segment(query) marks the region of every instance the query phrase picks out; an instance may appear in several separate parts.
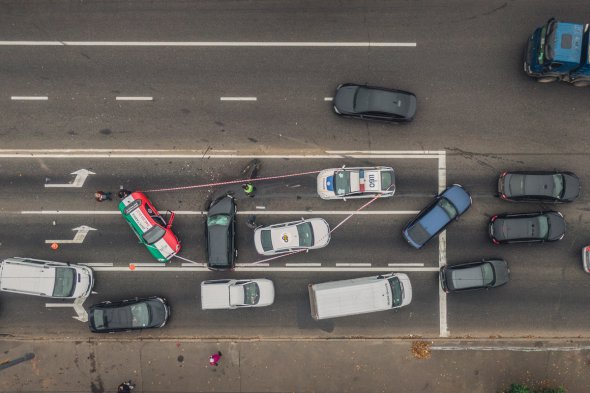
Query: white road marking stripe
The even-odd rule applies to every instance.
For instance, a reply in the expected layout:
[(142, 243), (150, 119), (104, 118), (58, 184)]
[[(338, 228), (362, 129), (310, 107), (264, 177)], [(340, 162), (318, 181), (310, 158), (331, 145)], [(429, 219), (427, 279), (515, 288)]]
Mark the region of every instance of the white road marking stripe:
[[(254, 271), (279, 272), (367, 272), (389, 272), (391, 269), (387, 267), (317, 267), (301, 266), (305, 263), (294, 264), (301, 267), (290, 266), (288, 267), (275, 267), (261, 268), (253, 266), (254, 267), (236, 267), (234, 271), (243, 272)], [(170, 266), (160, 267), (144, 267), (138, 266), (133, 272), (127, 267), (97, 267), (92, 270), (107, 272), (129, 272), (131, 273), (139, 271), (173, 272), (186, 271), (184, 272), (197, 271), (211, 271), (206, 267), (195, 266), (193, 267), (174, 267)], [(395, 270), (398, 272), (435, 272), (439, 270), (437, 267), (427, 267), (417, 268), (399, 268)]]
[(127, 41), (8, 41), (0, 41), (0, 46), (132, 46), (155, 47), (416, 47), (417, 43), (389, 42), (243, 42), (223, 41), (219, 42), (197, 41)]
[[(352, 214), (357, 215), (406, 215), (417, 214), (419, 211), (334, 211), (309, 211), (305, 210), (297, 211), (264, 211), (256, 210), (254, 211), (238, 211), (236, 215), (251, 215), (255, 214), (260, 215), (348, 215)], [(42, 210), (40, 211), (21, 211), (20, 214), (25, 215), (117, 215), (122, 214), (118, 211), (104, 211), (82, 210), (78, 211), (52, 210)], [(175, 211), (175, 214), (180, 215), (205, 215), (208, 213), (204, 211)]]
[(388, 263), (388, 266), (391, 267), (415, 267), (424, 266), (424, 263)]
[(286, 263), (285, 266), (290, 267), (312, 267), (321, 266), (321, 263)]
[(252, 263), (236, 263), (236, 266), (239, 267), (248, 267), (252, 266), (263, 267), (268, 267), (271, 265), (268, 263), (258, 263), (254, 262)]
[(339, 267), (369, 267), (373, 264), (369, 263), (336, 263), (336, 266)]
[(350, 151), (333, 151), (327, 150), (326, 153), (339, 155), (340, 154), (424, 154), (429, 155), (433, 154), (440, 155), (447, 153), (443, 150), (425, 150), (419, 151), (421, 150), (413, 151), (356, 151), (358, 150)]
[(536, 347), (514, 346), (504, 346), (500, 345), (496, 347), (490, 346), (480, 346), (482, 347), (474, 346), (431, 346), (430, 350), (447, 351), (506, 351), (529, 352), (540, 352), (563, 351), (575, 351), (590, 350), (590, 346), (584, 345), (585, 346), (547, 347)]
[[(450, 333), (448, 329), (447, 310), (447, 296), (438, 283), (439, 301), (439, 333), (440, 337), (449, 337)], [(438, 161), (438, 185), (439, 193), (443, 191), (446, 187), (446, 154), (440, 154)], [(447, 264), (446, 247), (447, 247), (446, 238), (446, 229), (438, 236), (439, 254), (439, 269)]]
[(47, 303), (44, 305), (48, 308), (53, 307), (74, 307), (74, 304), (72, 303)]
[(257, 101), (257, 97), (220, 97), (220, 101)]
[(125, 96), (117, 96), (116, 99), (116, 101), (153, 101), (153, 97), (149, 97), (147, 96), (143, 97), (137, 96), (139, 97)]
[(445, 151), (345, 151), (341, 152), (329, 151), (321, 155), (308, 154), (290, 155), (239, 154), (224, 150), (210, 151), (203, 149), (184, 151), (158, 150), (93, 149), (0, 149), (0, 158), (146, 158), (201, 158), (205, 157), (222, 159), (249, 158), (278, 159), (329, 159), (352, 158), (438, 158)]
[(324, 101), (333, 101), (333, 97), (324, 97)]
[(205, 267), (208, 265), (205, 263), (182, 263), (181, 265), (184, 267), (189, 267), (194, 266)]
[(162, 263), (129, 263), (129, 265), (133, 265), (137, 268), (138, 267), (160, 267), (164, 264)]
[(48, 96), (11, 96), (11, 100), (22, 100), (39, 101), (43, 100), (44, 101), (48, 100)]
[(91, 267), (108, 267), (113, 266), (113, 263), (79, 263), (79, 264)]

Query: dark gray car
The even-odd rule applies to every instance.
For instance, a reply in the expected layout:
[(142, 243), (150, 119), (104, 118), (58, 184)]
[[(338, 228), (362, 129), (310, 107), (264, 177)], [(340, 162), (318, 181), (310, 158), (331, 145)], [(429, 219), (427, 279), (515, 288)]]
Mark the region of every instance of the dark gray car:
[(92, 332), (100, 333), (135, 330), (164, 327), (170, 315), (170, 308), (164, 298), (154, 296), (146, 298), (137, 298), (113, 302), (107, 301), (91, 306), (88, 313), (89, 319), (89, 327)]
[(510, 271), (506, 262), (501, 259), (493, 259), (491, 260), (484, 260), (459, 264), (450, 266), (443, 266), (440, 270), (440, 280), (442, 289), (447, 293), (467, 290), (484, 289), (501, 286), (505, 284), (509, 281)]
[(209, 209), (206, 224), (208, 259), (208, 268), (214, 270), (230, 270), (234, 268), (237, 254), (235, 239), (235, 222), (237, 209), (235, 204), (234, 199), (231, 195), (226, 195), (212, 202)]
[(547, 202), (551, 203), (570, 202), (574, 200), (579, 196), (581, 187), (579, 178), (573, 172), (523, 171), (514, 171), (512, 172), (503, 172), (500, 176), (498, 182), (498, 194), (502, 199), (510, 201), (535, 202)]
[(339, 115), (346, 117), (350, 117), (369, 120), (377, 120), (393, 122), (407, 122), (412, 120), (416, 111), (416, 96), (412, 93), (400, 90), (362, 85), (350, 84), (343, 84), (338, 86), (333, 101), (334, 111)]
[(566, 229), (566, 224), (562, 214), (554, 211), (544, 211), (546, 212), (524, 213), (494, 215), (490, 220), (489, 227), (489, 234), (494, 244), (515, 243), (544, 242), (551, 242), (560, 240), (564, 237)]

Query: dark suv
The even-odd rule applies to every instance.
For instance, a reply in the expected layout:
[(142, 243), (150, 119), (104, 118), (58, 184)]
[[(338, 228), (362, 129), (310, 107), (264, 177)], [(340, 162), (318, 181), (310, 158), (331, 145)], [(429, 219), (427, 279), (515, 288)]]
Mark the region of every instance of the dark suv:
[(237, 208), (233, 196), (226, 195), (212, 202), (209, 208), (206, 225), (208, 260), (208, 268), (212, 270), (230, 270), (234, 268), (237, 255), (235, 239), (235, 224)]

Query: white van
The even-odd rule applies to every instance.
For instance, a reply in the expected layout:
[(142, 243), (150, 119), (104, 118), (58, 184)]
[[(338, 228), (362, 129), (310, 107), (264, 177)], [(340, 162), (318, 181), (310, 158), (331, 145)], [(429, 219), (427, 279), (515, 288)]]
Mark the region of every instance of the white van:
[(3, 260), (0, 264), (0, 291), (11, 292), (52, 298), (71, 299), (82, 297), (87, 297), (90, 293), (94, 284), (93, 270), (87, 266), (27, 258), (14, 257)]
[(410, 304), (412, 297), (412, 288), (408, 275), (401, 273), (390, 273), (383, 275), (315, 284), (309, 284), (308, 288), (309, 292), (312, 317), (317, 320), (395, 309)]

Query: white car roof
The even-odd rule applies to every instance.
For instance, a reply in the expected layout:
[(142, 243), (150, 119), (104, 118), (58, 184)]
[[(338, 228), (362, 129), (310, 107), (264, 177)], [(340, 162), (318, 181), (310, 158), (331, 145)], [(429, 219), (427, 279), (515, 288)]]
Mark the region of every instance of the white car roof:
[(271, 228), (271, 240), (273, 245), (273, 249), (278, 249), (295, 247), (299, 247), (299, 237), (298, 233), (295, 222), (293, 225), (283, 227), (275, 228)]

